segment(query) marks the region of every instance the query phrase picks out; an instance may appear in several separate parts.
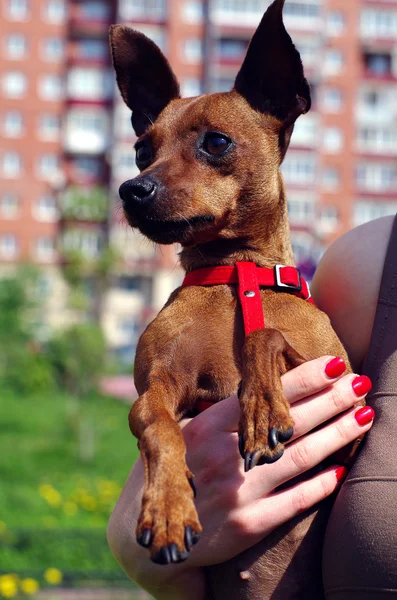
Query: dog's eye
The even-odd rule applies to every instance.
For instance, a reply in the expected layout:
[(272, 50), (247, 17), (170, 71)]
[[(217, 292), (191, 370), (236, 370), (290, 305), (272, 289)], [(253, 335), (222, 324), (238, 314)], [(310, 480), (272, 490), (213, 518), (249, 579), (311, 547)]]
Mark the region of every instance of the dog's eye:
[(204, 149), (208, 154), (215, 155), (220, 155), (224, 153), (231, 145), (231, 141), (225, 136), (220, 134), (214, 133), (210, 133), (205, 136), (203, 145)]
[(146, 165), (152, 161), (152, 151), (150, 147), (146, 145), (142, 145), (136, 149), (136, 163), (138, 167), (142, 167)]

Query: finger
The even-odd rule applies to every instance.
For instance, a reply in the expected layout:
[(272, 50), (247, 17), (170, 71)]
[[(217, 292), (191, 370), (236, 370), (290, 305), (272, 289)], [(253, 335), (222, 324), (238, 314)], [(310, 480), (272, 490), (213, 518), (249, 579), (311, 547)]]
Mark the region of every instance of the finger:
[[(283, 458), (277, 463), (268, 466), (266, 477), (268, 481), (264, 482), (264, 489), (269, 489), (269, 484), (275, 488), (301, 474), (306, 472), (333, 454), (358, 438), (371, 428), (375, 412), (369, 407), (351, 410), (337, 418), (332, 422), (318, 430), (299, 439), (287, 446)], [(366, 420), (361, 418), (363, 410), (366, 414)]]
[(293, 440), (303, 435), (329, 420), (353, 407), (354, 405), (363, 400), (372, 387), (370, 379), (366, 376), (346, 375), (323, 391), (303, 400), (296, 402), (291, 408), (291, 415), (295, 423)]
[(262, 537), (281, 525), (324, 500), (338, 489), (347, 473), (345, 469), (335, 465), (327, 469), (307, 480), (299, 483), (285, 490), (275, 493), (270, 497), (265, 498), (256, 503), (255, 508), (251, 510), (247, 520), (247, 527), (253, 528), (249, 533)]
[[(335, 357), (327, 356), (310, 361), (299, 366), (286, 373), (282, 377), (282, 384), (284, 393), (290, 405), (309, 396), (311, 396), (321, 391), (339, 379), (345, 371), (346, 367), (341, 359), (336, 360)], [(333, 375), (328, 377), (327, 371)]]

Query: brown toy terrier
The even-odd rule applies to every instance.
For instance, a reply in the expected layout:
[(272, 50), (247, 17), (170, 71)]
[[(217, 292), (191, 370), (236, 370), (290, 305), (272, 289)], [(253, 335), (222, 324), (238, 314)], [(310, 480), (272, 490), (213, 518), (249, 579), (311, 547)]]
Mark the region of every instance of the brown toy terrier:
[[(129, 422), (132, 433), (137, 437), (145, 471), (145, 490), (136, 533), (139, 544), (150, 549), (151, 560), (161, 565), (184, 560), (202, 532), (194, 502), (195, 480), (185, 461), (185, 444), (178, 421), (197, 410), (199, 404), (214, 402), (240, 392), (239, 447), (247, 469), (279, 459), (294, 430), (288, 403), (283, 394), (280, 375), (305, 361), (324, 355), (341, 356), (349, 366), (348, 358), (327, 317), (310, 302), (308, 289), (295, 267), (284, 269), (283, 265), (294, 265), (283, 181), (279, 170), (288, 147), (296, 118), (310, 110), (310, 92), (299, 55), (282, 23), (283, 0), (275, 0), (268, 8), (252, 40), (232, 91), (181, 100), (178, 83), (167, 61), (156, 45), (141, 33), (117, 24), (111, 28), (111, 47), (120, 93), (132, 112), (132, 125), (138, 136), (135, 159), (141, 173), (119, 187), (127, 222), (158, 244), (182, 244), (181, 263), (188, 275), (184, 285), (174, 291), (164, 308), (139, 339), (135, 365), (135, 383), (140, 396), (130, 411)], [(291, 522), (248, 551), (222, 565), (207, 570), (214, 597), (255, 599), (321, 598), (321, 534), (327, 511), (316, 509)]]

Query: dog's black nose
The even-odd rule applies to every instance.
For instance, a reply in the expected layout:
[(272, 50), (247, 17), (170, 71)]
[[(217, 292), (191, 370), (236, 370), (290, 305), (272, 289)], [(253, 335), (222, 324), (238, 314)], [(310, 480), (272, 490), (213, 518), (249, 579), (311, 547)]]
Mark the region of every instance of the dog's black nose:
[(119, 192), (120, 197), (124, 202), (128, 202), (129, 200), (141, 202), (147, 201), (155, 196), (157, 188), (156, 182), (152, 179), (148, 178), (142, 178), (138, 179), (135, 179), (124, 182), (120, 187)]

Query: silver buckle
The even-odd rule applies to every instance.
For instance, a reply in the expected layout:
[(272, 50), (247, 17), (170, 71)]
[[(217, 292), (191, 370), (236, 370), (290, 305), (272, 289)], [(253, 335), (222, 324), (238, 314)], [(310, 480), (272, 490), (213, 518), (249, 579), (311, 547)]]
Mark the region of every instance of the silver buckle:
[(285, 288), (290, 291), (296, 292), (300, 292), (302, 290), (302, 286), (300, 270), (297, 267), (296, 270), (298, 273), (298, 279), (299, 283), (298, 285), (288, 284), (282, 283), (280, 270), (285, 267), (285, 265), (277, 264), (274, 268), (277, 288), (278, 287), (283, 288)]

